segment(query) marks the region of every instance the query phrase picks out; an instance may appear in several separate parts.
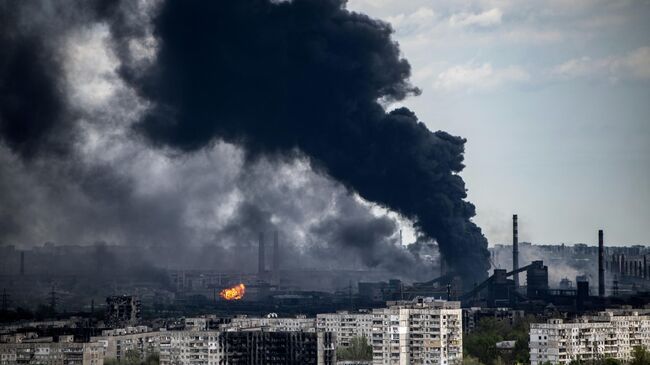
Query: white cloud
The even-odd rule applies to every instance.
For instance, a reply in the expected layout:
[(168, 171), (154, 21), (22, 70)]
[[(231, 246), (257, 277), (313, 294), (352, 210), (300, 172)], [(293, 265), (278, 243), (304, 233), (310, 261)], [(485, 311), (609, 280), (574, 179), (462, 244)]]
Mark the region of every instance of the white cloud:
[(488, 27), (497, 25), (501, 24), (503, 13), (499, 8), (492, 8), (492, 9), (479, 13), (475, 14), (469, 13), (463, 13), (455, 14), (450, 17), (449, 21), (452, 26), (469, 26)]
[(434, 88), (439, 90), (452, 91), (464, 90), (465, 91), (486, 91), (496, 89), (506, 84), (524, 82), (529, 80), (530, 76), (527, 71), (518, 66), (511, 66), (503, 68), (494, 68), (490, 63), (485, 63), (481, 65), (473, 65), (471, 64), (454, 66), (438, 74), (437, 78), (434, 82)]
[(394, 16), (390, 16), (385, 19), (389, 22), (396, 28), (400, 27), (419, 26), (429, 25), (435, 16), (435, 12), (431, 9), (426, 7), (421, 7), (414, 12), (410, 14), (401, 13)]
[(551, 71), (551, 74), (558, 77), (567, 79), (583, 77), (605, 77), (611, 80), (626, 79), (639, 79), (646, 80), (650, 79), (650, 47), (642, 47), (623, 55), (594, 59), (586, 57), (572, 59), (554, 67)]

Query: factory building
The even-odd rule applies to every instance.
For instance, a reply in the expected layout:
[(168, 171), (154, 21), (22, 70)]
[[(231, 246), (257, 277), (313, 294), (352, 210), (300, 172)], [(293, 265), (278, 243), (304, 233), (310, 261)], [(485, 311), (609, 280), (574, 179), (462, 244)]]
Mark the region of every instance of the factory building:
[(450, 302), (425, 298), (418, 298), (413, 301), (404, 301), (388, 302), (388, 308), (373, 310), (373, 330), (372, 334), (373, 364), (378, 365), (434, 364), (447, 365), (462, 362), (462, 313), (459, 302)]
[(372, 337), (373, 325), (373, 314), (369, 313), (350, 313), (346, 311), (340, 311), (336, 313), (317, 314), (316, 325), (318, 332), (331, 332), (336, 333), (336, 347), (348, 347), (351, 343), (352, 339), (356, 337), (363, 337), (369, 342)]
[(650, 317), (647, 313), (641, 314), (637, 311), (619, 311), (609, 310), (604, 312), (600, 312), (598, 316), (583, 317), (573, 322), (566, 322), (561, 319), (550, 319), (545, 323), (531, 324), (530, 333), (530, 357), (531, 365), (539, 365), (546, 362), (554, 364), (567, 364), (574, 360), (585, 361), (607, 358), (617, 359), (626, 362), (630, 360), (633, 348), (639, 345), (650, 349)]

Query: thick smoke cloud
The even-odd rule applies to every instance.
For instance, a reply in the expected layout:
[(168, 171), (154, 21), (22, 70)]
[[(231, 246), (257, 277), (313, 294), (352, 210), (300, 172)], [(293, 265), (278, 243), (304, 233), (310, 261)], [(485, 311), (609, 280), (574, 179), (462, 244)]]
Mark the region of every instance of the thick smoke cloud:
[[(406, 108), (386, 113), (380, 103), (400, 100), (419, 91), (408, 83), (410, 67), (390, 37), (392, 30), (388, 24), (345, 10), (342, 0), (296, 0), (289, 2), (271, 2), (264, 0), (190, 2), (170, 0), (163, 3), (154, 23), (154, 35), (160, 44), (155, 63), (143, 72), (132, 71), (125, 62), (122, 72), (125, 78), (151, 106), (135, 128), (156, 145), (167, 146), (183, 151), (195, 151), (221, 139), (244, 146), (248, 159), (254, 160), (261, 155), (283, 155), (298, 150), (306, 154), (316, 167), (365, 199), (387, 207), (414, 221), (420, 231), (438, 242), (441, 253), (451, 267), (460, 272), (468, 286), (487, 276), (487, 240), (471, 219), (475, 214), (474, 206), (467, 201), (464, 183), (458, 174), (463, 168), (464, 139), (441, 132), (431, 132)], [(114, 35), (127, 34), (116, 21), (111, 27)]]
[[(416, 221), (421, 232), (439, 241), (442, 252), (457, 268), (474, 267), (466, 276), (482, 276), (484, 238), (470, 221), (474, 208), (466, 202), (463, 181), (455, 174), (462, 169), (463, 140), (441, 132), (431, 133), (405, 108), (386, 115), (379, 102), (399, 100), (418, 91), (406, 82), (410, 68), (390, 39), (390, 28), (385, 24), (343, 11), (339, 2), (312, 1), (272, 4), (261, 1), (204, 2), (192, 10), (182, 3), (150, 1), (81, 1), (71, 4), (45, 0), (0, 2), (0, 40), (3, 51), (0, 71), (0, 244), (28, 246), (50, 241), (59, 245), (100, 243), (137, 246), (138, 265), (157, 275), (153, 267), (255, 270), (257, 233), (279, 229), (288, 268), (373, 268), (404, 279), (427, 280), (438, 274), (421, 250), (399, 248), (398, 223), (393, 215), (377, 214), (367, 201), (373, 201)], [(134, 263), (112, 261), (100, 254), (109, 273), (132, 267)], [(156, 149), (142, 143), (142, 134), (155, 145), (173, 147)], [(421, 236), (418, 246), (431, 246), (430, 240)], [(77, 267), (60, 259), (62, 267)]]
[[(57, 143), (60, 133), (68, 130), (57, 126), (64, 121), (66, 105), (58, 87), (61, 67), (52, 48), (58, 41), (54, 32), (49, 42), (42, 37), (46, 26), (37, 19), (28, 25), (24, 24), (36, 4), (32, 2), (25, 2), (18, 7), (7, 1), (2, 1), (0, 5), (0, 47), (2, 54), (0, 61), (0, 129), (0, 135), (9, 146), (29, 158), (45, 148), (65, 149), (64, 145)], [(56, 16), (58, 12), (54, 8), (49, 15)]]

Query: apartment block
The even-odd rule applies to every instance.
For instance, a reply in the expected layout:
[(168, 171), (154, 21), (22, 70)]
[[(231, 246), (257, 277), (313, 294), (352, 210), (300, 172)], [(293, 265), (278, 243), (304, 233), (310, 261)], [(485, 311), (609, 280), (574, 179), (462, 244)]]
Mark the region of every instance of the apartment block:
[(31, 364), (66, 365), (103, 365), (104, 361), (103, 347), (96, 343), (53, 342), (51, 338), (32, 342), (4, 343), (0, 343), (0, 365)]
[(373, 365), (379, 365), (437, 364), (442, 365), (456, 364), (462, 361), (462, 312), (459, 302), (450, 302), (425, 298), (418, 298), (413, 301), (404, 301), (388, 302), (388, 308), (373, 310), (372, 338), (373, 356)]
[(259, 318), (243, 316), (239, 316), (231, 319), (230, 323), (224, 324), (219, 327), (222, 331), (230, 331), (249, 330), (254, 329), (277, 332), (292, 332), (296, 331), (311, 332), (315, 332), (316, 328), (316, 320), (313, 318), (308, 318), (304, 315), (300, 315), (293, 318), (284, 318), (271, 315), (270, 316)]
[(365, 337), (369, 343), (372, 337), (373, 321), (373, 315), (370, 313), (350, 313), (346, 311), (340, 311), (336, 313), (318, 314), (316, 320), (316, 327), (318, 332), (332, 332), (336, 334), (336, 347), (348, 347), (354, 337)]
[(554, 364), (567, 364), (573, 360), (579, 360), (583, 361), (608, 358), (612, 358), (624, 361), (630, 361), (633, 347), (640, 346), (650, 349), (650, 317), (647, 313), (642, 315), (637, 311), (621, 311), (609, 310), (600, 313), (596, 316), (586, 316), (571, 322), (566, 322), (561, 319), (550, 319), (545, 323), (531, 324), (530, 335), (530, 355), (531, 365), (539, 365), (548, 361)]

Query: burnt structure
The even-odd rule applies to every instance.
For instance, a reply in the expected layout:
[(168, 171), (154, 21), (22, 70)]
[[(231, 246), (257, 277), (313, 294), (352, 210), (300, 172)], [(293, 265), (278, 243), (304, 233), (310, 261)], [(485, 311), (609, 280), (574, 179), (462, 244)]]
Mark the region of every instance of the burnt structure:
[(218, 337), (219, 347), (224, 350), (224, 363), (231, 364), (262, 365), (307, 365), (312, 364), (335, 365), (334, 334), (330, 332), (310, 332), (236, 331), (238, 332), (221, 332)]
[(117, 328), (136, 325), (141, 321), (141, 303), (136, 297), (132, 296), (123, 295), (121, 296), (111, 296), (106, 299), (106, 325), (113, 328)]

